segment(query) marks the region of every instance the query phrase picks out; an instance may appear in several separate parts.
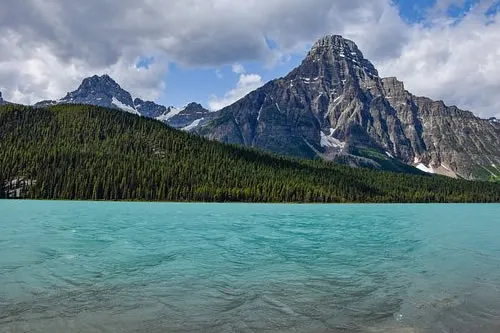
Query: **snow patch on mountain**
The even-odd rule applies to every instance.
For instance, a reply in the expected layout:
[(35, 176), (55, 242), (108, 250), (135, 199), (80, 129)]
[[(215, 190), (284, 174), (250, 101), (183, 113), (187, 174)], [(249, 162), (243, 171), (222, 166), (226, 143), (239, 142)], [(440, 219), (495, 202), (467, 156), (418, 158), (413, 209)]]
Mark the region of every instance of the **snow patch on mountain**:
[(426, 172), (427, 173), (434, 174), (435, 172), (435, 170), (431, 167), (429, 167), (422, 163), (420, 163), (415, 167), (422, 171)]
[(168, 112), (156, 118), (156, 120), (163, 121), (161, 122), (166, 122), (170, 119), (179, 114), (186, 109), (185, 108), (180, 108), (170, 107), (168, 110)]
[(197, 127), (204, 118), (199, 118), (201, 119), (198, 119), (194, 121), (189, 125), (181, 129), (184, 131), (189, 131)]
[(140, 113), (132, 107), (125, 104), (121, 102), (115, 97), (113, 95), (112, 100), (112, 104), (113, 104), (117, 107), (122, 110), (133, 114), (140, 115)]
[(334, 129), (330, 128), (330, 133), (331, 134), (327, 135), (322, 131), (320, 131), (321, 139), (320, 143), (321, 147), (327, 148), (330, 147), (343, 149), (345, 146), (345, 142), (341, 142), (341, 141), (333, 137), (333, 133)]

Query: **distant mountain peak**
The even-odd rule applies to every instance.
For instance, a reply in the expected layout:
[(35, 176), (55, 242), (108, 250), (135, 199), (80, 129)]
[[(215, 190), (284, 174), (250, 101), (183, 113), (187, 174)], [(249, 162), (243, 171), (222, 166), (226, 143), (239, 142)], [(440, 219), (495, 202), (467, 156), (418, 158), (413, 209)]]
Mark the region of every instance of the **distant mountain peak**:
[[(415, 171), (401, 162), (440, 174), (471, 179), (484, 179), (499, 171), (491, 169), (491, 164), (500, 165), (499, 127), (496, 119), (489, 119), (489, 123), (453, 106), (449, 107), (442, 102), (415, 96), (405, 90), (404, 84), (395, 77), (381, 78), (373, 64), (366, 58), (355, 43), (338, 35), (321, 37), (312, 47), (301, 64), (284, 77), (270, 82), (223, 109), (215, 120), (201, 124), (198, 133), (214, 140), (259, 148), (275, 153), (310, 158), (320, 157), (346, 164), (393, 170)], [(392, 159), (398, 163), (391, 164)]]
[(328, 82), (335, 82), (336, 87), (331, 87), (338, 91), (344, 87), (347, 81), (351, 79), (362, 82), (367, 82), (379, 77), (378, 72), (372, 63), (366, 59), (355, 43), (338, 35), (334, 35), (321, 38), (314, 44), (301, 65), (291, 72), (288, 77), (290, 79), (296, 77), (313, 80), (318, 80), (322, 78)]
[(310, 51), (308, 55), (312, 56), (316, 54), (327, 53), (332, 53), (337, 56), (349, 56), (364, 59), (363, 53), (359, 49), (356, 43), (339, 35), (333, 35), (331, 36), (326, 36), (322, 38), (315, 42)]
[(118, 109), (135, 114), (139, 114), (134, 105), (131, 94), (127, 91), (121, 88), (119, 84), (108, 75), (106, 74), (101, 76), (95, 75), (84, 79), (76, 91), (70, 92), (63, 98), (58, 103), (82, 104), (86, 104), (99, 106)]
[(96, 75), (89, 77), (85, 78), (82, 82), (79, 88), (80, 89), (87, 87), (91, 88), (96, 87), (104, 87), (114, 89), (119, 89), (123, 90), (119, 84), (107, 74), (105, 74), (101, 76)]
[(327, 35), (317, 40), (313, 45), (312, 50), (323, 48), (328, 48), (335, 49), (339, 51), (343, 49), (346, 49), (354, 51), (360, 51), (357, 47), (356, 43), (351, 40), (345, 38), (340, 35)]
[(152, 118), (156, 118), (161, 115), (167, 112), (167, 108), (152, 101), (146, 101), (139, 98), (135, 98), (133, 102), (136, 109), (141, 115), (147, 117)]

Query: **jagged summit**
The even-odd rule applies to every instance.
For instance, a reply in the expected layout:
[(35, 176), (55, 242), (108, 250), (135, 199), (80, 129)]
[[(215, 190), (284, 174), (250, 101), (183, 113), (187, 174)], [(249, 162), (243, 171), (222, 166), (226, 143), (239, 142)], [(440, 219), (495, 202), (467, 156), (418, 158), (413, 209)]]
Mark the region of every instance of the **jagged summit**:
[(191, 103), (181, 109), (160, 105), (152, 101), (146, 101), (140, 98), (132, 99), (132, 95), (121, 87), (110, 75), (105, 74), (100, 76), (96, 75), (83, 79), (77, 90), (70, 92), (63, 98), (59, 100), (47, 100), (38, 102), (33, 106), (41, 108), (59, 104), (84, 104), (93, 105), (116, 109), (142, 116), (159, 120), (173, 127), (188, 130), (205, 120), (215, 117), (216, 113), (210, 113), (198, 103)]
[(83, 104), (87, 104), (119, 109), (135, 114), (139, 114), (135, 107), (130, 93), (120, 87), (118, 83), (112, 79), (109, 75), (105, 74), (106, 75), (99, 76), (95, 75), (84, 79), (78, 89), (69, 93), (59, 101), (60, 103)]
[(323, 37), (316, 42), (300, 65), (283, 78), (274, 80), (220, 111), (220, 116), (213, 121), (201, 125), (197, 132), (209, 138), (228, 143), (250, 146), (281, 154), (312, 158), (319, 157), (351, 165), (364, 166), (390, 170), (411, 171), (404, 163), (417, 167), (423, 171), (474, 179), (484, 179), (500, 171), (491, 169), (491, 165), (500, 165), (500, 134), (496, 120), (485, 120), (477, 118), (471, 113), (428, 98), (415, 96), (405, 90), (404, 84), (395, 77), (381, 78), (373, 64), (365, 58), (355, 43), (338, 35)]
[(136, 109), (142, 116), (152, 118), (156, 118), (163, 114), (167, 112), (167, 108), (165, 106), (154, 103), (156, 102), (150, 101), (145, 101), (137, 97), (134, 101), (134, 105)]
[(315, 53), (319, 51), (322, 51), (326, 50), (339, 53), (347, 51), (351, 52), (355, 52), (358, 54), (362, 55), (361, 51), (357, 47), (356, 43), (348, 39), (346, 39), (339, 35), (328, 35), (321, 38), (314, 43), (311, 49), (310, 53)]
[(91, 77), (85, 78), (82, 82), (81, 86), (87, 86), (91, 87), (93, 86), (102, 85), (107, 86), (114, 89), (121, 89), (120, 85), (113, 79), (107, 74), (105, 74), (101, 76), (95, 75)]
[(364, 58), (363, 54), (354, 42), (337, 35), (323, 37), (314, 44), (301, 64), (286, 77), (289, 79), (302, 79), (308, 82), (314, 82), (321, 81), (327, 85), (334, 84), (330, 88), (338, 91), (342, 90), (347, 83), (353, 79), (360, 84), (370, 85), (369, 82), (379, 77), (378, 72), (372, 63), (368, 60)]

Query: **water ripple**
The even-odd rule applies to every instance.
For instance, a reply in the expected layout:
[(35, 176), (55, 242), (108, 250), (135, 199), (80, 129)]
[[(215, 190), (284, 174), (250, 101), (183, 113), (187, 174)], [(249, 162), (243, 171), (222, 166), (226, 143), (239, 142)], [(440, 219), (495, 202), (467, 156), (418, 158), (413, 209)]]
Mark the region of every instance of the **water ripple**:
[(500, 205), (251, 205), (34, 202), (3, 201), (0, 240), (0, 332), (7, 332), (207, 332), (266, 332), (433, 333), (437, 332), (496, 333), (500, 331), (500, 246), (498, 242)]

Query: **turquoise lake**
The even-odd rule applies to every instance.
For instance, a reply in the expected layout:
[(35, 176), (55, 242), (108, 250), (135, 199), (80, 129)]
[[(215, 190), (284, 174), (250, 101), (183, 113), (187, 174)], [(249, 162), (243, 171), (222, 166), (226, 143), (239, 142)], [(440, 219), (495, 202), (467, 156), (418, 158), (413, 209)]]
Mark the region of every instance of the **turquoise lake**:
[(500, 204), (486, 205), (306, 205), (119, 203), (18, 201), (0, 201), (0, 332), (154, 332), (378, 332), (403, 333), (426, 332), (480, 333), (500, 332)]

